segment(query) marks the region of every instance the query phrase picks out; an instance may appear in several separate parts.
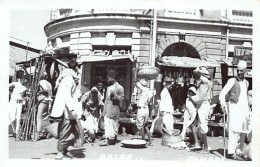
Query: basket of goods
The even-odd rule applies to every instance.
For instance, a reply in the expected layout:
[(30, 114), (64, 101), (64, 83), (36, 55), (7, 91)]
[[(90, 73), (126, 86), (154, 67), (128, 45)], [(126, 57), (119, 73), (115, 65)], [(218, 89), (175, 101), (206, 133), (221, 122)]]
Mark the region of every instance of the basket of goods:
[(58, 128), (59, 122), (54, 122), (52, 123), (47, 126), (46, 127), (46, 131), (50, 134), (52, 134), (50, 135), (57, 139), (58, 137)]
[(140, 78), (146, 78), (150, 80), (152, 80), (156, 78), (157, 78), (158, 75), (160, 71), (159, 68), (151, 66), (141, 66), (143, 67), (138, 67), (137, 72), (137, 76)]
[(174, 129), (172, 134), (170, 134), (166, 133), (162, 135), (162, 141), (161, 145), (165, 146), (169, 146), (167, 145), (172, 144), (177, 143), (182, 141), (182, 138), (180, 134), (180, 130), (176, 129)]

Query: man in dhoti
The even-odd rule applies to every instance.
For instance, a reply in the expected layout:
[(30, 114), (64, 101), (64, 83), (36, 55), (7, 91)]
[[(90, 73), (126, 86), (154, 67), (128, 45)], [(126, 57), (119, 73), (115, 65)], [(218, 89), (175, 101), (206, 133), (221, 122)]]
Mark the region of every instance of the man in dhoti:
[(149, 89), (147, 86), (148, 82), (144, 79), (140, 79), (136, 84), (137, 88), (138, 88), (141, 90), (141, 94), (138, 101), (137, 106), (138, 104), (138, 109), (137, 113), (136, 124), (138, 130), (141, 131), (141, 135), (143, 140), (145, 140), (145, 131), (148, 136), (149, 140), (148, 145), (152, 146), (151, 134), (149, 129), (148, 126), (149, 110), (148, 105), (151, 99), (154, 95), (154, 91)]
[(157, 130), (155, 126), (155, 124), (158, 120), (159, 122), (160, 116), (162, 119), (162, 123), (163, 125), (158, 127), (163, 127), (162, 129), (162, 133), (166, 133), (172, 135), (174, 128), (174, 117), (173, 119), (174, 108), (171, 96), (169, 91), (173, 88), (173, 86), (171, 78), (167, 78), (167, 76), (164, 80), (165, 85), (160, 95), (161, 101), (160, 99), (159, 108), (159, 114), (155, 119), (152, 124), (151, 129), (150, 127), (150, 131), (152, 134), (154, 130)]
[[(10, 125), (12, 126), (14, 135), (15, 137), (18, 133), (20, 128), (20, 119), (22, 110), (23, 102), (23, 98), (27, 89), (24, 85), (28, 83), (28, 79), (26, 78), (22, 78), (21, 81), (15, 82), (13, 82), (9, 84), (9, 88), (13, 88), (13, 93), (12, 91), (11, 97), (9, 103), (9, 117)], [(16, 126), (15, 129), (13, 124), (16, 119)]]
[(121, 103), (124, 99), (124, 89), (116, 80), (116, 72), (113, 70), (109, 70), (107, 76), (107, 81), (109, 85), (107, 88), (103, 111), (104, 119), (104, 127), (105, 131), (104, 135), (105, 139), (104, 143), (100, 144), (100, 146), (108, 146), (109, 144), (109, 138), (114, 138), (114, 140), (113, 144), (115, 144), (117, 140), (117, 137), (119, 125), (119, 121), (120, 107)]
[(61, 160), (65, 157), (71, 158), (73, 157), (69, 152), (68, 147), (75, 145), (78, 140), (82, 138), (79, 126), (80, 126), (77, 121), (81, 116), (82, 112), (80, 114), (76, 106), (78, 97), (77, 86), (79, 79), (77, 76), (78, 65), (75, 59), (69, 61), (68, 65), (70, 72), (64, 74), (62, 78), (58, 84), (58, 88), (56, 96), (50, 116), (50, 119), (57, 120), (58, 117), (60, 121), (58, 127), (58, 146), (57, 144), (58, 153), (55, 159)]
[[(228, 119), (229, 117), (228, 124), (229, 137), (228, 146), (228, 153), (233, 159), (240, 160), (244, 160), (242, 157), (242, 151), (244, 143), (244, 139), (246, 134), (248, 131), (248, 121), (247, 117), (249, 112), (248, 98), (247, 95), (249, 83), (248, 82), (245, 78), (246, 69), (247, 67), (247, 62), (240, 60), (237, 66), (237, 76), (233, 78), (230, 78), (227, 83), (222, 90), (219, 96), (220, 103), (222, 107), (223, 110), (228, 112)], [(227, 109), (226, 99), (226, 95), (229, 95), (228, 107)]]

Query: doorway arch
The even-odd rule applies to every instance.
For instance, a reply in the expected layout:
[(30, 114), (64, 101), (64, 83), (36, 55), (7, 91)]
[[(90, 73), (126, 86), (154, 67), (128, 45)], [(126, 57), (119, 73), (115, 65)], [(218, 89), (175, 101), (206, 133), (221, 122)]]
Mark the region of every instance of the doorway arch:
[(196, 58), (200, 59), (200, 55), (196, 49), (191, 45), (187, 43), (183, 42), (179, 42), (171, 44), (169, 46), (164, 49), (161, 55), (161, 57), (165, 56), (169, 56), (186, 57)]

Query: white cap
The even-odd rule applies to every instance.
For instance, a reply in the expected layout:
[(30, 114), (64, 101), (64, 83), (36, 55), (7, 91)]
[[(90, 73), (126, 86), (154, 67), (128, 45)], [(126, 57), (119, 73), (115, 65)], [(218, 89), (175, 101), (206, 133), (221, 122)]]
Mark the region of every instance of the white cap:
[(247, 67), (247, 62), (243, 60), (240, 60), (237, 66), (237, 68), (239, 68), (246, 69)]

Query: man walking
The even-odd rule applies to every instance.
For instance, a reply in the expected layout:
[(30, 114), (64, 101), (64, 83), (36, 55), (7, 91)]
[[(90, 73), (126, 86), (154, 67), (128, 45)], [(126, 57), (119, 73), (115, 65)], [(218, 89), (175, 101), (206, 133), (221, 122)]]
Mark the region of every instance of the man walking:
[(119, 121), (120, 107), (121, 103), (124, 99), (124, 88), (115, 80), (116, 76), (116, 74), (114, 70), (109, 70), (107, 76), (107, 81), (110, 86), (108, 87), (107, 88), (104, 107), (103, 113), (104, 117), (104, 125), (105, 133), (104, 135), (105, 139), (104, 143), (100, 144), (100, 146), (108, 146), (109, 144), (109, 138), (114, 138), (114, 140), (113, 144), (115, 144), (117, 140), (117, 137), (119, 125), (118, 119)]
[[(228, 119), (229, 134), (228, 149), (228, 153), (233, 159), (240, 160), (244, 160), (242, 157), (242, 151), (244, 143), (243, 139), (245, 135), (245, 134), (248, 130), (247, 116), (249, 112), (248, 98), (247, 95), (248, 86), (249, 86), (248, 82), (245, 78), (246, 69), (247, 67), (247, 63), (242, 60), (238, 62), (237, 69), (237, 76), (233, 78), (230, 78), (227, 83), (224, 87), (219, 96), (220, 103), (224, 111), (228, 111), (228, 115), (229, 121)], [(229, 100), (228, 105), (229, 110), (227, 110), (226, 99), (226, 95), (229, 95)]]
[(76, 112), (75, 109), (74, 101), (73, 97), (76, 93), (78, 81), (78, 79), (76, 75), (78, 69), (78, 65), (76, 61), (77, 60), (71, 60), (68, 64), (68, 66), (71, 71), (71, 72), (66, 73), (67, 75), (64, 74), (62, 79), (60, 81), (57, 92), (56, 96), (50, 117), (51, 118), (60, 118), (61, 122), (59, 122), (58, 129), (58, 147), (57, 145), (58, 153), (56, 159), (60, 160), (66, 157), (72, 158), (72, 156), (68, 151), (68, 147), (73, 145), (76, 139), (80, 137), (80, 133), (78, 130), (76, 118), (77, 120), (81, 115), (82, 114)]

